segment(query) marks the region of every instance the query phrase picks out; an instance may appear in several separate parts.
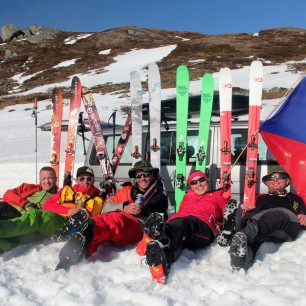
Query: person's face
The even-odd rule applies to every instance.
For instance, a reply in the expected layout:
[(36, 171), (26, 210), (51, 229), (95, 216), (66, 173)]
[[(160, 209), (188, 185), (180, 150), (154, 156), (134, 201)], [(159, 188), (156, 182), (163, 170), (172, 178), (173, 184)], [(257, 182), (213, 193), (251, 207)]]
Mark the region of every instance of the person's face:
[(197, 176), (193, 178), (193, 179), (190, 183), (190, 189), (198, 195), (203, 195), (208, 189), (208, 184), (207, 179), (200, 176)]
[(138, 187), (142, 192), (146, 191), (150, 184), (153, 179), (153, 173), (151, 172), (146, 172), (142, 170), (138, 170), (136, 173), (136, 179), (138, 186)]
[(86, 175), (82, 175), (77, 178), (77, 184), (82, 187), (85, 188), (89, 188), (93, 186), (94, 184), (94, 178), (91, 176)]
[(284, 177), (278, 173), (275, 173), (273, 174), (267, 178), (266, 183), (267, 186), (269, 190), (274, 191), (280, 191), (285, 189), (289, 182), (288, 178), (286, 177)]
[(55, 172), (49, 171), (41, 171), (39, 175), (40, 184), (43, 190), (48, 191), (55, 187), (56, 183), (56, 177), (54, 173)]

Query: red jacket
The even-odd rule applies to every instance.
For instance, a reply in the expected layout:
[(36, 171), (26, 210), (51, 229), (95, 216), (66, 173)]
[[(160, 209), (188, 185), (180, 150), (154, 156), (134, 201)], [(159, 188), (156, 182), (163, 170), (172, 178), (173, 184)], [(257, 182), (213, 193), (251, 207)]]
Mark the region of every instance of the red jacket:
[(41, 190), (41, 186), (33, 184), (23, 183), (22, 185), (13, 189), (10, 189), (5, 192), (3, 196), (3, 201), (4, 201), (11, 205), (15, 205), (21, 207), (22, 207), (28, 202), (27, 197), (28, 197), (37, 192)]
[(215, 234), (218, 230), (218, 224), (223, 223), (223, 214), (227, 201), (222, 195), (224, 191), (223, 189), (219, 189), (215, 191), (207, 192), (203, 195), (200, 196), (190, 190), (188, 190), (183, 199), (180, 205), (179, 211), (170, 217), (168, 221), (173, 219), (178, 218), (189, 216), (194, 216), (206, 223), (210, 227)]

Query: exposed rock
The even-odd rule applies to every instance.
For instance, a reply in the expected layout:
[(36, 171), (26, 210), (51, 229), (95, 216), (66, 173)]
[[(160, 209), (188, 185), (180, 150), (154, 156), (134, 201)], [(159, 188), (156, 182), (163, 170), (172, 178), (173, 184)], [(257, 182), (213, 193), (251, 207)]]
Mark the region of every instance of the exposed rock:
[(21, 29), (13, 23), (10, 23), (2, 27), (2, 37), (3, 41), (8, 42), (14, 33)]
[(13, 58), (18, 56), (19, 55), (15, 52), (13, 52), (9, 49), (6, 49), (5, 52), (4, 56), (4, 60), (8, 60), (13, 59)]
[(141, 29), (140, 29), (136, 27), (129, 27), (127, 30), (128, 34), (133, 36), (140, 37), (154, 37), (154, 35), (148, 31)]
[(24, 37), (25, 36), (25, 32), (24, 32), (21, 30), (17, 30), (17, 31), (13, 33), (9, 39), (9, 42), (13, 41), (15, 39), (19, 39)]

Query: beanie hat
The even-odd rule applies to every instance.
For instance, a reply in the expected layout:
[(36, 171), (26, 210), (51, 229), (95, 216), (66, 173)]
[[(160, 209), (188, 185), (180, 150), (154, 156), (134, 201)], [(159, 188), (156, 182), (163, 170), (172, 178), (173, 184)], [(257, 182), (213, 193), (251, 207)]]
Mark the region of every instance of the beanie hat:
[(198, 176), (206, 178), (206, 174), (204, 172), (197, 170), (193, 172), (189, 175), (187, 182), (189, 185), (193, 179)]
[(77, 178), (81, 176), (81, 175), (85, 175), (89, 176), (94, 177), (94, 173), (93, 169), (90, 168), (86, 166), (83, 166), (79, 168), (78, 169), (76, 174)]

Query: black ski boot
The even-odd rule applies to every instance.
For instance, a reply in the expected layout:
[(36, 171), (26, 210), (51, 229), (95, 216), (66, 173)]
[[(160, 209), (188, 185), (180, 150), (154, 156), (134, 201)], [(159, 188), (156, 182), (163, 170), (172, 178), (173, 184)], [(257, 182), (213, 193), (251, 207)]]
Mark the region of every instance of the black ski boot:
[(237, 230), (241, 220), (241, 207), (240, 203), (233, 199), (229, 200), (224, 211), (223, 217), (224, 221), (224, 225), (220, 235), (217, 236), (217, 242), (221, 247), (225, 247), (230, 245), (231, 240)]
[(89, 214), (88, 213), (85, 209), (83, 209), (78, 212), (72, 216), (64, 223), (63, 227), (56, 231), (51, 237), (51, 239), (55, 242), (57, 242), (66, 241), (76, 233), (78, 232), (81, 233), (88, 227)]
[(167, 275), (168, 275), (170, 271), (170, 267), (171, 263), (169, 254), (167, 254), (167, 248), (163, 244), (158, 241), (152, 241), (147, 244), (146, 259), (147, 263), (149, 266), (153, 281), (155, 281), (161, 284), (165, 284), (166, 282)]
[(147, 245), (149, 242), (154, 240), (158, 240), (162, 241), (166, 239), (165, 234), (165, 226), (164, 219), (162, 215), (158, 213), (152, 213), (147, 220), (144, 227), (144, 232), (142, 240), (139, 242), (136, 248), (136, 251), (138, 255), (142, 256), (146, 255)]
[(87, 257), (87, 253), (85, 249), (85, 237), (81, 233), (77, 232), (68, 240), (60, 251), (59, 256), (59, 261), (55, 269), (56, 270), (62, 269), (67, 270), (73, 265), (77, 264), (79, 262), (84, 258)]

